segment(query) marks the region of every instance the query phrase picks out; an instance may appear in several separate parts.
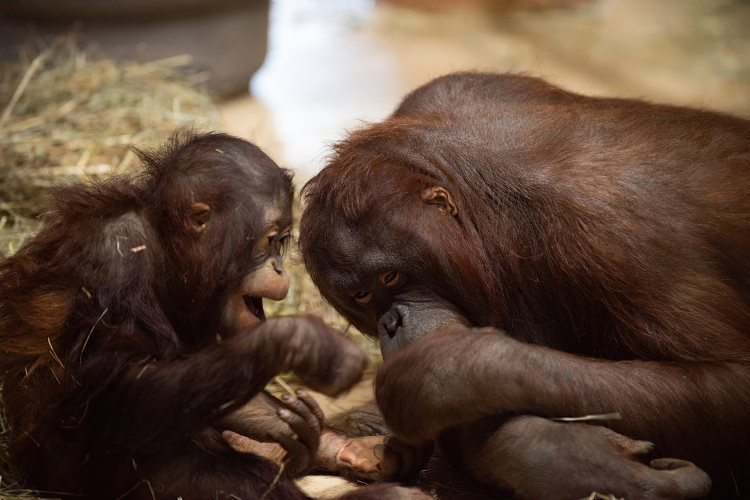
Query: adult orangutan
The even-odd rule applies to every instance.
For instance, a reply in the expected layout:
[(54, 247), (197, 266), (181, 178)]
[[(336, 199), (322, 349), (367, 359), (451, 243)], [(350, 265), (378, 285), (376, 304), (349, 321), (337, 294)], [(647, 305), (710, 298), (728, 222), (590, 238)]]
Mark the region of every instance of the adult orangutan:
[[(317, 460), (325, 420), (315, 402), (303, 391), (279, 401), (261, 390), (275, 374), (292, 370), (312, 387), (332, 395), (347, 389), (360, 378), (367, 358), (355, 345), (312, 315), (266, 319), (261, 298), (281, 300), (289, 287), (280, 252), (290, 238), (292, 178), (250, 142), (222, 134), (184, 133), (176, 134), (161, 150), (139, 153), (146, 173), (135, 177), (114, 177), (104, 183), (55, 189), (56, 210), (45, 217), (43, 230), (0, 265), (0, 366), (3, 378), (3, 402), (9, 430), (9, 454), (18, 471), (38, 490), (99, 500), (142, 499), (227, 500), (231, 498), (282, 500), (307, 498), (291, 480)], [(286, 473), (259, 455), (238, 453), (222, 440), (221, 431), (236, 431), (263, 441), (277, 441), (287, 452)], [(427, 498), (417, 491), (390, 485), (378, 485), (353, 492), (345, 498), (401, 500)]]
[[(326, 299), (363, 332), (379, 338), (385, 361), (376, 378), (376, 397), (387, 424), (398, 438), (416, 445), (436, 438), (445, 455), (487, 482), (512, 488), (523, 497), (577, 499), (596, 491), (628, 498), (691, 498), (707, 494), (713, 480), (713, 496), (750, 495), (750, 121), (719, 113), (622, 99), (588, 97), (568, 92), (534, 77), (505, 74), (458, 73), (436, 79), (408, 95), (390, 118), (355, 131), (335, 146), (327, 166), (302, 190), (307, 205), (301, 221), (300, 243), (308, 269)], [(570, 424), (550, 418), (619, 413), (622, 418)], [(647, 454), (654, 461), (642, 463), (637, 455)]]

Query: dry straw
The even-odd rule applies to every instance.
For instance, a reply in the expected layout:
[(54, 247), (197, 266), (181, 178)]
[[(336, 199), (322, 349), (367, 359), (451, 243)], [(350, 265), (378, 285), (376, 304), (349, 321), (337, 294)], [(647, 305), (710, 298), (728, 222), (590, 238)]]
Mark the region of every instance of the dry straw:
[(93, 59), (90, 51), (81, 50), (72, 36), (56, 40), (40, 50), (30, 47), (22, 51), (18, 62), (5, 64), (0, 69), (0, 106), (4, 106), (0, 121), (0, 255), (12, 254), (23, 240), (35, 231), (49, 201), (47, 191), (50, 186), (100, 179), (114, 173), (122, 173), (137, 167), (136, 156), (127, 148), (129, 144), (149, 145), (162, 139), (181, 124), (190, 124), (199, 128), (214, 129), (218, 121), (218, 112), (207, 93), (195, 87), (207, 75), (186, 73), (180, 69), (191, 62), (191, 56), (183, 55), (147, 64), (124, 63), (102, 58)]

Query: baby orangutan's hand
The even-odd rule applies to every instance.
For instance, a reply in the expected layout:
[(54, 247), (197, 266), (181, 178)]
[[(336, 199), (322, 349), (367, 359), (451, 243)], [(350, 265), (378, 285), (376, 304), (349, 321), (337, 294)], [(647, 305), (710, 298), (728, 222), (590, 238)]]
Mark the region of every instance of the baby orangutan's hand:
[(229, 446), (239, 452), (255, 454), (279, 462), (283, 462), (288, 472), (293, 476), (298, 476), (308, 469), (317, 453), (320, 445), (321, 433), (325, 419), (322, 411), (312, 397), (304, 391), (298, 390), (295, 397), (286, 394), (281, 396), (281, 400), (286, 407), (277, 409), (278, 418), (287, 424), (293, 435), (275, 430), (267, 431), (267, 439), (272, 442), (260, 442), (230, 430), (223, 430), (222, 436)]

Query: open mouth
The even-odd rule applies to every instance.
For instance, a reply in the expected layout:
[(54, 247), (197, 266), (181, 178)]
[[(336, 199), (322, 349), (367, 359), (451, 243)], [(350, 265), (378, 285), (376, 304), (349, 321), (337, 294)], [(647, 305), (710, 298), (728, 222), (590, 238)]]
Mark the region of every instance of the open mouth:
[(265, 321), (266, 317), (263, 308), (262, 299), (261, 297), (257, 297), (245, 295), (243, 298), (246, 306), (249, 311), (256, 317), (261, 321)]

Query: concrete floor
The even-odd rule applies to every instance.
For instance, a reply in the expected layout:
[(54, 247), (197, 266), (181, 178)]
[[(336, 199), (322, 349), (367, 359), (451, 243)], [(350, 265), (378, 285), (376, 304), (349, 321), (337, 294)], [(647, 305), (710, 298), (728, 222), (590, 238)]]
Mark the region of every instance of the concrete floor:
[(571, 90), (592, 94), (627, 97), (710, 108), (750, 117), (750, 3), (746, 0), (593, 0), (576, 8), (505, 12), (471, 10), (429, 11), (401, 8), (372, 0), (272, 0), (268, 52), (265, 63), (251, 81), (251, 94), (220, 104), (225, 130), (255, 141), (281, 165), (295, 170), (297, 182), (303, 182), (321, 168), (328, 145), (364, 121), (376, 121), (388, 116), (405, 93), (435, 77), (452, 71), (469, 69), (522, 72), (543, 77)]

